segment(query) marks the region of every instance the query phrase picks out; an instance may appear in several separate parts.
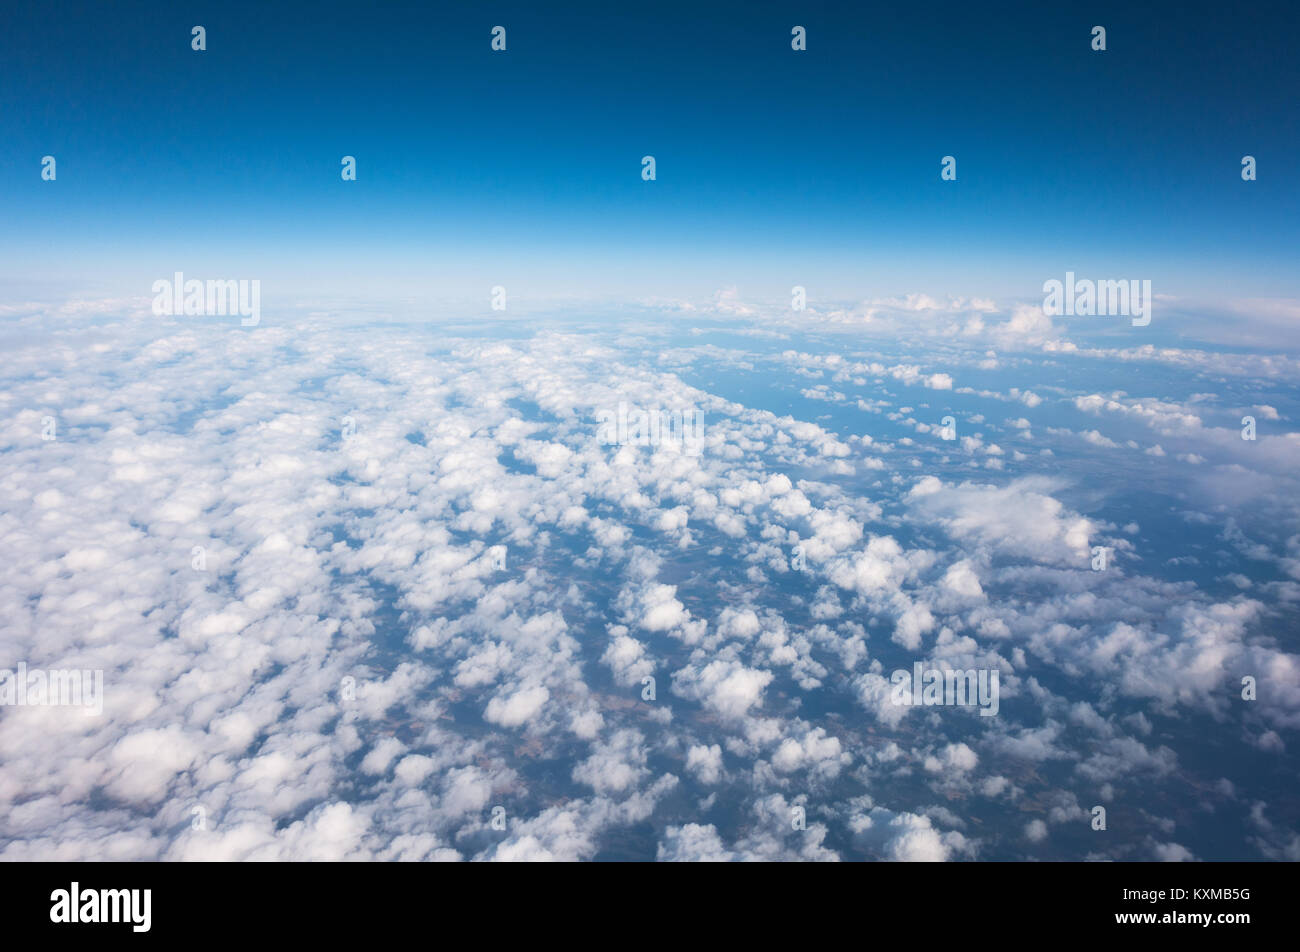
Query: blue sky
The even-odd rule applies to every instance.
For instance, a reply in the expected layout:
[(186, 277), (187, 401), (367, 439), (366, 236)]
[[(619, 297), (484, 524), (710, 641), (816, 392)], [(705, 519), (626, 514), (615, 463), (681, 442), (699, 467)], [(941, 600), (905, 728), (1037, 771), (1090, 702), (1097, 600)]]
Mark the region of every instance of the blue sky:
[[(0, 279), (11, 287), (133, 287), (176, 269), (258, 275), (272, 288), (331, 288), (369, 298), (380, 288), (435, 289), (501, 283), (575, 296), (671, 293), (733, 285), (777, 295), (796, 282), (843, 297), (918, 291), (1029, 296), (1062, 272), (1151, 277), (1163, 292), (1215, 296), (1290, 294), (1297, 237), (1296, 158), (1300, 145), (1293, 105), (1300, 65), (1289, 42), (1298, 18), (1290, 4), (1252, 4), (1250, 18), (1190, 3), (1142, 11), (1103, 2), (1061, 10), (1028, 3), (979, 8), (881, 10), (851, 4), (659, 4), (628, 10), (593, 4), (385, 5), (383, 15), (355, 5), (194, 4), (159, 13), (147, 4), (57, 4), (0, 14), (0, 49), (8, 74), (0, 99), (0, 198), (5, 210)], [(40, 181), (40, 156), (57, 156), (58, 182)], [(1241, 155), (1257, 156), (1259, 181), (1240, 180)], [(340, 181), (342, 155), (358, 157), (358, 182)], [(507, 26), (508, 52), (491, 52), (489, 29)], [(808, 51), (790, 50), (791, 25), (808, 27)], [(939, 159), (957, 157), (958, 181), (940, 182)], [(658, 181), (640, 180), (640, 157), (656, 155)], [(207, 27), (208, 50), (190, 50), (191, 25)], [(1092, 25), (1107, 26), (1107, 51), (1089, 49)]]

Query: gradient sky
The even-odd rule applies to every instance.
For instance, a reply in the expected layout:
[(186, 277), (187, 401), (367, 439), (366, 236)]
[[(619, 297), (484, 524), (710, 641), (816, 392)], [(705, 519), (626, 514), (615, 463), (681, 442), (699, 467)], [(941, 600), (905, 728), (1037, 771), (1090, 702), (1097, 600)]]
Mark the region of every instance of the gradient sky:
[[(685, 293), (733, 285), (780, 295), (799, 282), (826, 294), (1038, 294), (1042, 281), (1065, 272), (1154, 279), (1158, 293), (1252, 296), (1293, 296), (1300, 231), (1295, 4), (1163, 4), (1146, 11), (1127, 3), (948, 5), (749, 3), (175, 4), (56, 2), (0, 12), (0, 210), (0, 289), (113, 287), (144, 295), (152, 279), (178, 271), (356, 291), (501, 283), (564, 294)], [(489, 30), (498, 23), (508, 28), (508, 52), (491, 52)], [(357, 156), (359, 181), (340, 181), (340, 156)], [(958, 182), (940, 181), (940, 156), (957, 156)], [(1240, 180), (1241, 155), (1257, 156), (1259, 181)], [(58, 182), (40, 180), (40, 157), (57, 156)], [(808, 27), (808, 51), (790, 51), (792, 25)], [(657, 156), (658, 181), (640, 180), (641, 155)], [(1107, 52), (1089, 49), (1093, 24), (1108, 28)], [(207, 27), (207, 52), (190, 50), (192, 25)]]

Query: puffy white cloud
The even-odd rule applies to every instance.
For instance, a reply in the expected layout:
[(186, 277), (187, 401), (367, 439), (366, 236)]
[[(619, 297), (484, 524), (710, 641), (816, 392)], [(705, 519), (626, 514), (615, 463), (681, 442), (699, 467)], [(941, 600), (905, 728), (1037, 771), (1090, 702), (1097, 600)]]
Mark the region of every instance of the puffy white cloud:
[(960, 832), (942, 832), (934, 828), (928, 816), (906, 812), (895, 813), (882, 807), (874, 807), (869, 812), (853, 816), (849, 822), (855, 845), (882, 859), (905, 862), (943, 862), (973, 852), (973, 845)]
[(626, 626), (614, 626), (610, 631), (610, 643), (601, 659), (611, 670), (617, 682), (622, 685), (627, 686), (640, 683), (643, 678), (653, 673), (654, 665), (646, 656), (645, 648), (642, 643), (629, 635)]
[(700, 745), (694, 745), (687, 751), (686, 769), (694, 774), (704, 784), (716, 784), (721, 777), (723, 766), (722, 751), (719, 745), (715, 744), (710, 746)]
[(806, 769), (826, 778), (833, 778), (852, 761), (852, 755), (843, 750), (840, 740), (827, 734), (824, 728), (817, 727), (807, 731), (802, 737), (786, 737), (772, 754), (772, 765), (780, 773), (787, 774)]
[[(1021, 856), (1030, 836), (1021, 805), (1043, 810), (1041, 855), (1054, 848), (1046, 825), (1073, 821), (1080, 805), (1059, 795), (1083, 783), (1122, 798), (1139, 782), (1155, 809), (1187, 784), (1196, 738), (1221, 730), (1288, 773), (1300, 716), (1300, 668), (1276, 627), (1300, 596), (1294, 477), (1300, 443), (1284, 430), (1295, 363), (1277, 355), (1209, 355), (1169, 348), (1081, 349), (1032, 311), (915, 296), (851, 313), (853, 345), (772, 344), (760, 326), (736, 345), (685, 345), (653, 322), (621, 331), (432, 338), (425, 327), (359, 328), (321, 320), (268, 322), (254, 332), (77, 308), (10, 318), (0, 382), (0, 617), (0, 662), (104, 670), (104, 713), (7, 705), (0, 716), (0, 856), (7, 859), (590, 859), (620, 842), (619, 828), (649, 826), (660, 859), (835, 859), (848, 823), (848, 856), (925, 860), (976, 856), (975, 828), (981, 853)], [(1000, 670), (1004, 697), (999, 716), (892, 704), (889, 670), (916, 661)], [(702, 453), (598, 443), (595, 414), (620, 404), (702, 408), (707, 426)], [(1162, 366), (1161, 397), (1094, 391), (1101, 360)], [(722, 366), (762, 383), (769, 411), (686, 383)], [(1116, 856), (1214, 853), (1215, 844), (1180, 823), (1177, 843), (1107, 843)], [(1174, 516), (1157, 504), (1137, 521), (1122, 499), (1137, 459)], [(867, 802), (920, 786), (979, 808)], [(1022, 418), (999, 425), (1008, 403), (1073, 418), (1061, 434)], [(1091, 572), (1091, 544), (1125, 545), (1121, 572)], [(1295, 846), (1258, 821), (1253, 849), (1275, 859)], [(704, 803), (677, 796), (667, 762), (709, 788)], [(939, 441), (929, 430), (952, 400), (963, 442)], [(1253, 406), (1265, 427), (1254, 445), (1241, 440), (1234, 420)], [(641, 678), (671, 672), (671, 696), (642, 700)], [(1255, 780), (1232, 772), (1235, 802), (1250, 803)], [(1170, 449), (1130, 454), (1143, 430)], [(1243, 675), (1258, 679), (1258, 701), (1238, 701)], [(488, 827), (489, 808), (506, 805), (507, 830)], [(44, 416), (58, 416), (59, 439), (40, 439)], [(808, 830), (790, 829), (794, 809), (807, 809)], [(815, 411), (802, 410), (800, 390), (821, 395)], [(997, 376), (986, 392), (956, 385)]]
[(959, 598), (979, 600), (984, 599), (984, 593), (974, 566), (970, 560), (964, 559), (954, 563), (948, 568), (940, 582), (941, 588)]
[(957, 773), (963, 773), (973, 770), (979, 761), (975, 752), (965, 743), (947, 744), (937, 756), (932, 756), (927, 758), (924, 764), (925, 769), (932, 773), (950, 772)]
[(574, 780), (591, 787), (599, 794), (615, 794), (624, 792), (636, 786), (649, 772), (646, 766), (647, 754), (643, 746), (644, 737), (636, 730), (622, 730), (615, 733), (608, 742), (597, 744), (592, 755), (578, 764), (573, 771)]
[(550, 698), (550, 691), (543, 685), (534, 685), (497, 695), (490, 699), (484, 712), (484, 716), (487, 721), (507, 727), (519, 727), (536, 717)]
[(734, 718), (742, 717), (753, 707), (761, 702), (764, 688), (774, 679), (770, 671), (749, 668), (737, 661), (715, 660), (701, 667), (689, 665), (675, 672), (672, 677), (673, 691), (682, 697), (697, 702), (725, 717)]
[(1056, 482), (1044, 477), (1029, 477), (1001, 486), (966, 483), (951, 485), (929, 476), (910, 491), (908, 497), (914, 511), (919, 517), (939, 524), (956, 539), (977, 544), (993, 552), (1049, 562), (1086, 566), (1093, 526), (1090, 520), (1068, 510), (1048, 493), (1059, 487)]
[(667, 828), (657, 849), (657, 859), (662, 862), (732, 862), (736, 858), (725, 846), (713, 824), (704, 825), (691, 823)]

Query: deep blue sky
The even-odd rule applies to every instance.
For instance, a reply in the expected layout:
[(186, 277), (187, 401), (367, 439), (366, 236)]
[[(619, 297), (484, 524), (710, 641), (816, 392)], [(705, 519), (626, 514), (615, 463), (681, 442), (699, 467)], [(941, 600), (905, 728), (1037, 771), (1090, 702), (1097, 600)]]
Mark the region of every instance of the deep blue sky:
[[(0, 256), (0, 290), (35, 279), (80, 286), (114, 277), (130, 286), (175, 271), (349, 286), (363, 294), (390, 284), (515, 283), (560, 291), (670, 294), (734, 284), (770, 292), (800, 282), (827, 293), (882, 295), (911, 291), (1036, 295), (1042, 281), (1070, 269), (1107, 277), (1153, 277), (1160, 293), (1293, 296), (1300, 239), (1297, 12), (1295, 3), (1210, 4), (1052, 3), (935, 4), (787, 3), (66, 3), (8, 4), (0, 15)], [(958, 182), (939, 181), (942, 155), (958, 157)], [(640, 181), (640, 156), (656, 155), (659, 181)], [(342, 155), (358, 157), (359, 182), (340, 181)], [(1259, 181), (1242, 183), (1240, 157), (1257, 156)], [(808, 27), (808, 52), (790, 51), (792, 25)], [(40, 181), (42, 155), (58, 158), (58, 182)], [(509, 51), (491, 52), (489, 29), (507, 27)], [(1089, 49), (1092, 25), (1108, 27), (1108, 51)], [(207, 27), (207, 52), (190, 51), (190, 27)]]

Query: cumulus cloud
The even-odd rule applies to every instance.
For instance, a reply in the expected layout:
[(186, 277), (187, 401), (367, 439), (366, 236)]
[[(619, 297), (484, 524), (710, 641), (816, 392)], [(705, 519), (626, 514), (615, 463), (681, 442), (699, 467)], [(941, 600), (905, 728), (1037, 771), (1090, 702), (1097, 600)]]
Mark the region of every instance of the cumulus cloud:
[[(104, 712), (6, 703), (0, 712), (0, 857), (7, 859), (577, 860), (611, 855), (635, 828), (642, 853), (663, 859), (938, 860), (1058, 855), (1071, 838), (1048, 833), (1079, 817), (1080, 784), (1119, 799), (1140, 788), (1152, 811), (1199, 787), (1197, 745), (1216, 731), (1290, 778), (1300, 717), (1300, 667), (1281, 633), (1300, 594), (1292, 397), (1287, 359), (1162, 348), (1081, 349), (1034, 311), (920, 295), (819, 316), (831, 342), (764, 328), (761, 307), (729, 293), (697, 307), (752, 333), (685, 340), (656, 322), (570, 334), (562, 325), (503, 335), (284, 317), (246, 333), (214, 323), (157, 320), (122, 305), (10, 313), (1, 372), (0, 665), (102, 670)], [(1001, 672), (1000, 714), (895, 704), (890, 674), (916, 663)], [(707, 423), (701, 453), (599, 442), (593, 420), (618, 405), (700, 408)], [(1223, 839), (1182, 821), (1155, 840), (1108, 840), (1111, 857), (1212, 858)], [(1268, 859), (1295, 853), (1278, 820), (1256, 810), (1247, 847)], [(1098, 366), (1162, 367), (1159, 394), (1130, 373), (1129, 393), (1100, 388)], [(1259, 802), (1258, 778), (1225, 763), (1235, 804)], [(1115, 571), (1091, 571), (1092, 545), (1123, 549)], [(1262, 439), (1240, 439), (1241, 408), (1257, 409)], [(945, 414), (958, 416), (961, 440), (943, 441), (932, 429)]]
[(1094, 529), (1089, 519), (1069, 510), (1050, 494), (1060, 485), (1047, 477), (1027, 477), (1002, 486), (972, 483), (948, 484), (934, 476), (926, 476), (908, 492), (908, 500), (918, 517), (938, 524), (956, 539), (976, 543), (992, 552), (1047, 562), (1085, 565), (1090, 552), (1089, 542)]
[(970, 854), (975, 846), (964, 835), (955, 831), (943, 832), (935, 828), (928, 816), (906, 812), (896, 813), (882, 807), (874, 807), (867, 812), (850, 818), (849, 824), (855, 843), (881, 859), (905, 862), (943, 862)]
[(737, 718), (744, 716), (750, 709), (761, 702), (764, 688), (773, 680), (773, 674), (769, 671), (749, 668), (737, 661), (716, 660), (701, 667), (689, 665), (673, 673), (673, 689), (680, 696), (700, 703), (724, 717)]

